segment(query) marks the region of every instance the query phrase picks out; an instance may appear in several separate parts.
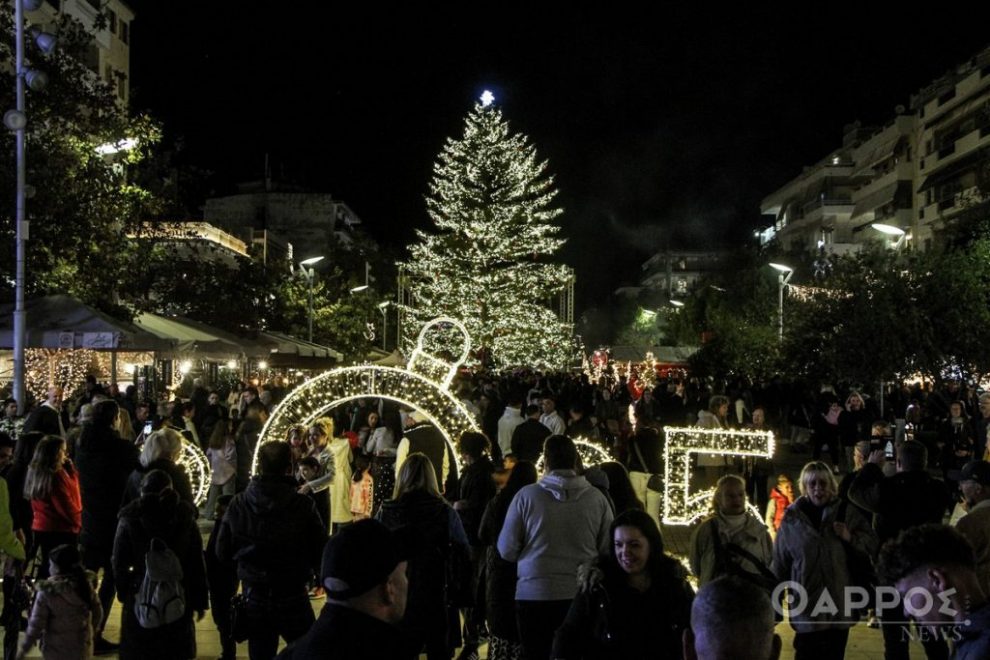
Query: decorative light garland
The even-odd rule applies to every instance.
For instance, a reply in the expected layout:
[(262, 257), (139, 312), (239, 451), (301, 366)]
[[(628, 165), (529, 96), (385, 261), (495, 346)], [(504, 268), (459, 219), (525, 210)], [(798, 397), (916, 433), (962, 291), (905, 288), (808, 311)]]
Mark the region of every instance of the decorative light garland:
[(363, 365), (334, 369), (305, 382), (290, 393), (275, 409), (261, 431), (252, 464), (252, 474), (257, 470), (258, 450), (266, 442), (282, 440), (291, 426), (298, 425), (308, 426), (338, 405), (360, 398), (381, 398), (412, 407), (422, 414), (442, 433), (454, 456), (458, 456), (455, 444), (462, 432), (469, 431), (481, 432), (475, 417), (448, 389), (461, 362), (449, 363), (426, 352), (423, 345), (426, 328), (444, 323), (451, 323), (465, 334), (465, 347), (470, 347), (470, 336), (462, 324), (453, 318), (438, 318), (429, 322), (420, 334), (419, 342), (410, 359), (406, 369), (376, 365)]
[(50, 386), (60, 386), (63, 390), (66, 398), (82, 385), (97, 358), (97, 352), (89, 349), (38, 349), (32, 348), (25, 351), (25, 377), (27, 390), (39, 401), (45, 399)]
[(767, 458), (772, 458), (775, 448), (775, 439), (772, 431), (755, 431), (667, 427), (665, 431), (666, 440), (663, 451), (664, 467), (664, 490), (663, 523), (674, 525), (689, 525), (707, 513), (714, 493), (714, 488), (691, 492), (691, 455), (706, 454)]
[(212, 472), (209, 460), (201, 448), (187, 439), (183, 436), (181, 453), (176, 463), (184, 467), (191, 483), (195, 506), (200, 507), (205, 503), (212, 480)]
[[(581, 459), (581, 463), (585, 468), (614, 460), (604, 444), (581, 437), (573, 439), (573, 442)], [(536, 468), (538, 473), (542, 473), (544, 468), (544, 458), (542, 453), (536, 463)]]

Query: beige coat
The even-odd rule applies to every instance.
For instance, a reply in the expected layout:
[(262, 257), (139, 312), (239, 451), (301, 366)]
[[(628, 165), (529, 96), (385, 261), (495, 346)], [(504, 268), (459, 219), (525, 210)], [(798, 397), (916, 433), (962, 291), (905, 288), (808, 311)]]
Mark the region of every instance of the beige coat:
[[(803, 613), (790, 613), (790, 621), (793, 629), (798, 633), (814, 632), (829, 629), (851, 628), (857, 618), (842, 612), (846, 587), (853, 586), (847, 562), (847, 553), (844, 543), (835, 533), (833, 527), (839, 507), (840, 500), (836, 499), (826, 508), (820, 528), (816, 529), (799, 504), (806, 499), (803, 495), (787, 509), (776, 537), (773, 550), (773, 571), (781, 581), (792, 581), (802, 585), (808, 596), (808, 605)], [(868, 520), (853, 506), (846, 506), (845, 521), (852, 535), (851, 546), (868, 557), (875, 557), (878, 549), (878, 539)], [(821, 612), (812, 617), (811, 613), (826, 591), (838, 608), (838, 613)]]
[(978, 577), (985, 593), (990, 594), (990, 500), (984, 500), (976, 505), (970, 512), (959, 520), (956, 526), (957, 530), (966, 537), (973, 547), (976, 558)]

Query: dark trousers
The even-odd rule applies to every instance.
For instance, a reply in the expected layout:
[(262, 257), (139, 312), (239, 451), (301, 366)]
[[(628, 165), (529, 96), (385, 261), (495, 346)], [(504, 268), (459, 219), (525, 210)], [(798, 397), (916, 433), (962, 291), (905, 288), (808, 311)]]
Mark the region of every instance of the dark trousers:
[(102, 568), (102, 574), (98, 592), (98, 597), (103, 609), (103, 618), (96, 626), (96, 634), (101, 635), (106, 625), (116, 592), (113, 569), (111, 560), (112, 554), (112, 538), (110, 545), (105, 549), (98, 547), (83, 547), (83, 563), (85, 568), (98, 574)]
[(292, 590), (283, 589), (276, 591), (270, 589), (246, 586), (244, 591), (245, 601), (245, 611), (249, 619), (252, 632), (248, 639), (249, 655), (250, 660), (271, 660), (275, 655), (280, 637), (289, 643), (304, 635), (316, 620), (304, 585)]
[(892, 613), (885, 612), (881, 613), (881, 629), (884, 640), (884, 660), (909, 660), (909, 644), (914, 634), (916, 639), (920, 639), (922, 645), (929, 660), (947, 660), (949, 656), (948, 645), (944, 638), (935, 633), (930, 629), (915, 628), (913, 633), (910, 624), (906, 623), (909, 619), (902, 607)]
[(477, 648), (480, 644), (480, 638), (485, 629), (486, 600), (485, 587), (485, 566), (486, 546), (469, 546), (469, 556), (472, 566), (473, 590), (472, 588), (474, 606), (462, 609), (464, 619), (463, 634), (463, 643), (465, 647)]
[(517, 624), (525, 660), (548, 660), (551, 654), (554, 636), (557, 629), (563, 622), (570, 608), (571, 600), (547, 601), (530, 601), (516, 600), (516, 607)]
[(0, 616), (4, 631), (3, 654), (4, 660), (14, 660), (17, 654), (22, 611), (31, 603), (24, 602), (24, 598), (27, 594), (20, 588), (24, 565), (22, 562), (13, 562), (3, 577), (2, 589), (4, 601), (2, 614)]
[(795, 634), (793, 644), (795, 652), (794, 660), (843, 660), (848, 639), (849, 629), (827, 629), (825, 630)]

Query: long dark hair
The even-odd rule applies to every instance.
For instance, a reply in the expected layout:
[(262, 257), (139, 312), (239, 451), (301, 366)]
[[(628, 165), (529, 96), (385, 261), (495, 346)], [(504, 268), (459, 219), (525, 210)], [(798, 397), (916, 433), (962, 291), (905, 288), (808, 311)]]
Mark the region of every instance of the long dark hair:
[(608, 476), (609, 484), (608, 490), (615, 506), (615, 511), (617, 515), (632, 509), (645, 510), (644, 502), (640, 501), (634, 490), (626, 469), (620, 462), (608, 461), (597, 465)]
[(56, 566), (58, 575), (71, 579), (74, 589), (77, 594), (88, 607), (92, 607), (94, 596), (92, 584), (86, 571), (81, 562), (81, 558), (78, 548), (73, 545), (65, 544), (57, 547), (50, 552), (50, 561)]
[(535, 465), (527, 461), (520, 461), (515, 464), (505, 485), (495, 498), (493, 511), (498, 530), (503, 526), (510, 505), (515, 495), (524, 487), (537, 482), (538, 476)]
[(664, 550), (664, 543), (661, 532), (655, 520), (643, 510), (631, 509), (619, 515), (614, 519), (609, 529), (609, 561), (604, 562), (607, 576), (613, 579), (625, 579), (625, 575), (621, 568), (615, 555), (614, 537), (616, 529), (620, 527), (631, 527), (639, 530), (647, 540), (649, 548), (649, 555), (647, 561), (647, 569), (651, 578), (651, 583), (655, 586), (670, 580), (672, 575), (671, 564), (674, 560), (666, 556)]

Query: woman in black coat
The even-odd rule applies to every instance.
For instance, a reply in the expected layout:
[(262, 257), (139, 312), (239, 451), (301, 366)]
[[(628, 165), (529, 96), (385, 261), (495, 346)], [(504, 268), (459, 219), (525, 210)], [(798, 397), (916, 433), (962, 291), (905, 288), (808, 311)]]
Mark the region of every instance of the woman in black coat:
[[(181, 501), (166, 472), (152, 469), (143, 479), (140, 498), (126, 505), (121, 511), (114, 546), (112, 561), (118, 596), (122, 603), (121, 639), (119, 658), (177, 660), (197, 657), (193, 613), (201, 621), (208, 606), (208, 592), (201, 536), (195, 521), (195, 511), (187, 502)], [(176, 556), (182, 567), (185, 610), (179, 620), (154, 628), (142, 628), (135, 612), (135, 600), (145, 574), (146, 558), (152, 539), (161, 539)]]
[(627, 660), (644, 660), (648, 658), (681, 659), (683, 631), (689, 626), (694, 593), (687, 580), (687, 573), (678, 561), (664, 553), (663, 540), (656, 522), (644, 511), (632, 509), (616, 517), (610, 528), (610, 537), (614, 540), (609, 553), (594, 563), (580, 567), (578, 574), (580, 588), (563, 623), (555, 635), (552, 657), (561, 660), (590, 660), (620, 658)]
[(449, 637), (457, 628), (451, 630), (446, 601), (446, 563), (453, 543), (460, 544), (466, 553), (468, 541), (459, 517), (440, 495), (434, 468), (426, 454), (415, 452), (407, 457), (400, 470), (394, 499), (384, 502), (376, 517), (389, 528), (407, 527), (411, 532), (414, 548), (408, 564), (408, 591), (406, 611), (400, 624), (413, 645), (416, 655), (425, 646), (428, 660), (450, 660), (454, 646)]
[(487, 506), (482, 517), (478, 538), (487, 546), (485, 571), (486, 581), (486, 605), (490, 636), (488, 656), (490, 660), (515, 660), (521, 657), (522, 651), (517, 628), (515, 613), (515, 596), (517, 576), (516, 563), (503, 560), (497, 551), (496, 544), (513, 497), (525, 486), (536, 483), (538, 477), (536, 469), (532, 463), (521, 461), (514, 466), (506, 484)]
[(190, 481), (184, 467), (176, 463), (181, 455), (183, 438), (178, 432), (170, 428), (163, 428), (149, 435), (142, 448), (139, 460), (140, 466), (131, 473), (126, 484), (122, 504), (126, 505), (140, 497), (142, 479), (153, 470), (161, 470), (170, 477), (173, 489), (178, 495), (180, 499), (193, 507), (196, 512), (195, 502)]

